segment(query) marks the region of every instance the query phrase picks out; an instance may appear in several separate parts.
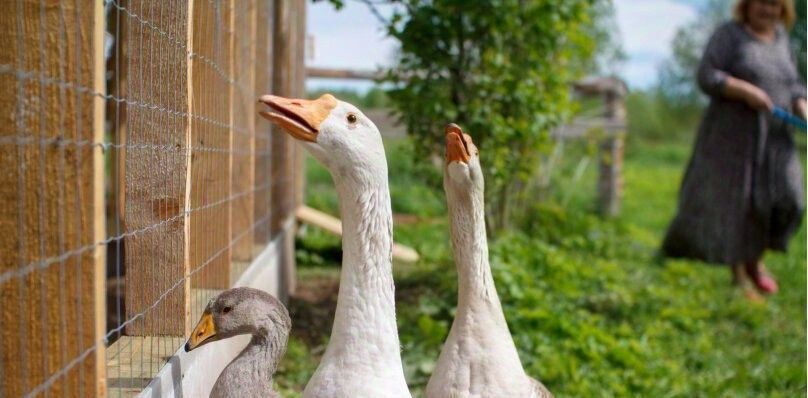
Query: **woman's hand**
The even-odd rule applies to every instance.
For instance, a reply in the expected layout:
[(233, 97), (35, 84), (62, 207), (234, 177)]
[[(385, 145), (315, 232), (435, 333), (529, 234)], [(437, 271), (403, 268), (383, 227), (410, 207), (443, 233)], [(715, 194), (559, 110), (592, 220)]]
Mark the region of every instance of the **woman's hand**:
[(774, 105), (767, 93), (758, 87), (746, 81), (732, 77), (727, 77), (724, 89), (724, 94), (726, 97), (742, 101), (755, 110), (770, 112), (774, 109)]
[(746, 87), (745, 100), (748, 105), (754, 109), (761, 111), (771, 112), (774, 108), (774, 104), (766, 92), (759, 88), (751, 84), (747, 83), (748, 87)]
[(804, 120), (806, 119), (806, 99), (804, 98), (800, 98), (795, 101), (795, 102), (794, 106), (796, 115), (800, 117)]

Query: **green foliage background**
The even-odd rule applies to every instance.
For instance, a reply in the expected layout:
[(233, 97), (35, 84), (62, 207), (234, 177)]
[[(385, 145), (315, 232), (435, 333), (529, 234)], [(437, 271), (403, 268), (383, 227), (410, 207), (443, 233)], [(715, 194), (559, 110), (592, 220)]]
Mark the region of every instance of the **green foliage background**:
[(523, 0), (477, 1), (451, 0), (443, 1), (405, 0), (388, 25), (389, 34), (400, 42), (398, 60), (385, 79), (395, 86), (389, 93), (394, 109), (413, 138), (417, 156), (442, 155), (443, 129), (447, 122), (456, 122), (472, 135), (477, 144), (490, 149), (482, 154), (488, 189), (489, 219), (496, 229), (506, 225), (513, 208), (525, 203), (523, 194), (526, 180), (537, 172), (538, 157), (550, 148), (549, 131), (572, 114), (573, 107), (569, 97), (569, 84), (583, 73), (596, 53), (595, 45), (604, 32), (597, 30), (595, 0)]
[[(639, 139), (628, 144), (625, 168), (626, 190), (623, 212), (619, 218), (605, 221), (594, 215), (595, 170), (590, 167), (576, 185), (571, 178), (580, 159), (587, 154), (586, 145), (569, 146), (552, 182), (559, 187), (547, 201), (533, 205), (515, 230), (491, 240), (491, 261), (497, 286), (513, 336), (527, 371), (542, 380), (558, 397), (794, 397), (806, 394), (806, 269), (806, 238), (804, 226), (787, 254), (771, 254), (765, 261), (780, 280), (782, 291), (761, 306), (747, 302), (731, 285), (727, 269), (696, 262), (658, 260), (655, 251), (674, 210), (678, 186), (690, 149), (689, 143), (662, 138), (654, 140)], [(441, 178), (438, 170), (424, 171), (412, 159), (412, 144), (406, 141), (387, 141), (388, 154), (394, 212), (416, 216), (417, 222), (395, 224), (396, 241), (415, 247), (423, 257), (416, 266), (395, 265), (397, 312), (406, 376), (415, 396), (420, 398), (454, 315), (457, 290), (455, 266), (451, 257), (444, 194), (423, 181), (423, 173), (433, 173), (430, 178)], [(331, 329), (324, 326), (312, 345), (297, 336), (313, 330), (296, 330), (276, 381), (288, 397), (296, 397), (316, 367)], [(297, 244), (300, 280), (338, 277), (340, 239), (309, 227)], [(313, 161), (309, 163), (307, 204), (336, 213), (336, 196), (328, 173)], [(800, 138), (800, 147), (804, 153), (805, 140)]]

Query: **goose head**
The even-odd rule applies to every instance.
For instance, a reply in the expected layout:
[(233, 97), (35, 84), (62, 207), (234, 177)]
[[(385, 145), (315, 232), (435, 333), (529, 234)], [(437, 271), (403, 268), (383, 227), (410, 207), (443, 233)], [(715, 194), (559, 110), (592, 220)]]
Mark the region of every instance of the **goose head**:
[(268, 110), (260, 111), (261, 115), (284, 130), (290, 135), (303, 143), (304, 147), (321, 163), (337, 176), (349, 173), (382, 169), (386, 174), (386, 159), (381, 135), (374, 123), (352, 104), (339, 100), (328, 93), (314, 100), (292, 99), (271, 95), (263, 95), (259, 101), (268, 106)]
[(462, 200), (474, 199), (481, 202), (484, 190), (484, 179), (479, 157), (479, 152), (469, 135), (464, 133), (458, 125), (452, 123), (445, 127), (446, 150), (445, 154), (444, 187), (447, 194), (447, 199), (451, 202)]
[(285, 346), (291, 326), (291, 320), (287, 310), (281, 302), (270, 294), (260, 290), (246, 287), (240, 287), (227, 290), (209, 302), (205, 309), (201, 318), (184, 347), (187, 352), (209, 343), (242, 334), (250, 334), (261, 337), (267, 341), (280, 342)]

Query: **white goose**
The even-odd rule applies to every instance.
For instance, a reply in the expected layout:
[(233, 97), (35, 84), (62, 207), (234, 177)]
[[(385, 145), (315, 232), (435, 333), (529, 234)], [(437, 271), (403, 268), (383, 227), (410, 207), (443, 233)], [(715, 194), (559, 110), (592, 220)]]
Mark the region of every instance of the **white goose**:
[(335, 318), (329, 343), (319, 366), (304, 390), (303, 398), (337, 397), (366, 398), (411, 396), (404, 378), (395, 314), (394, 290), (392, 270), (392, 214), (388, 184), (387, 163), (381, 136), (374, 123), (355, 107), (326, 94), (315, 100), (299, 100), (266, 95), (260, 98), (272, 111), (261, 111), (262, 115), (302, 142), (307, 150), (329, 170), (337, 188), (343, 225), (343, 260)]
[(540, 397), (544, 398), (553, 396), (541, 383), (527, 375), (522, 366), (514, 343), (509, 331), (495, 287), (489, 263), (484, 214), (484, 182), (477, 149), (468, 135), (464, 134), (458, 126), (451, 124), (446, 127), (446, 161), (444, 177), (444, 186), (449, 210), (452, 246), (459, 277), (457, 312), (449, 334), (444, 344), (434, 371), (427, 385), (426, 394), (427, 398)]

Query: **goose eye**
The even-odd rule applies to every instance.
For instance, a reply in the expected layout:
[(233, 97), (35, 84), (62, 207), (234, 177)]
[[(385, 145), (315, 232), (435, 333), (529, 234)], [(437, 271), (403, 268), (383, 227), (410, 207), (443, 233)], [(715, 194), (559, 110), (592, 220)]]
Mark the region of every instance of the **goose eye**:
[(228, 306), (227, 306), (222, 309), (222, 313), (227, 314), (225, 313), (229, 313), (232, 309), (232, 307)]
[(348, 122), (349, 123), (353, 124), (357, 122), (357, 117), (355, 114), (351, 113), (349, 113), (346, 118)]

